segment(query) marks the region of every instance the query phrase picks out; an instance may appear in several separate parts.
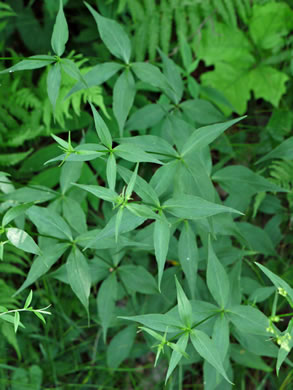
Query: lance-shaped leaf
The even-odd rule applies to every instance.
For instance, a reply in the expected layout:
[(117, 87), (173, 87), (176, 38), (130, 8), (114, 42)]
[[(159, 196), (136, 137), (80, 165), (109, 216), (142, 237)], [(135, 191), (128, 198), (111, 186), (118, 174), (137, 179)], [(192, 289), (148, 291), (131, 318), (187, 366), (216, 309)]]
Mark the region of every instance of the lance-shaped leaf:
[(55, 57), (46, 55), (37, 55), (29, 57), (28, 58), (28, 59), (22, 61), (16, 64), (11, 67), (4, 70), (0, 72), (0, 74), (11, 73), (16, 71), (38, 69), (44, 67), (56, 61)]
[(155, 255), (158, 266), (158, 285), (160, 290), (161, 279), (162, 279), (164, 267), (166, 260), (169, 247), (170, 233), (170, 227), (167, 219), (157, 219), (155, 222), (153, 239), (154, 243)]
[(135, 339), (136, 333), (136, 329), (132, 324), (119, 332), (113, 337), (107, 349), (107, 363), (110, 368), (116, 368), (128, 357), (133, 345)]
[(135, 86), (135, 82), (131, 71), (127, 69), (120, 75), (116, 82), (114, 86), (113, 95), (113, 111), (118, 123), (119, 127), (120, 136), (124, 135), (123, 134), (124, 126), (128, 115), (133, 103), (136, 91)]
[(179, 69), (173, 61), (165, 54), (160, 50), (159, 51), (159, 52), (163, 62), (163, 71), (169, 83), (173, 88), (174, 93), (173, 94), (173, 100), (175, 104), (179, 103), (182, 97), (184, 85), (180, 74)]
[(60, 0), (60, 4), (59, 9), (54, 26), (53, 31), (53, 33), (51, 39), (51, 44), (52, 48), (56, 55), (60, 57), (64, 53), (65, 49), (65, 46), (68, 40), (69, 36), (69, 34), (67, 22), (63, 11), (63, 7), (62, 0)]
[(82, 76), (82, 81), (77, 82), (74, 86), (65, 97), (66, 98), (70, 97), (73, 94), (87, 87), (89, 88), (93, 86), (97, 86), (105, 82), (115, 74), (121, 69), (122, 69), (124, 65), (116, 63), (111, 62), (99, 64), (95, 66), (88, 72)]
[(191, 195), (182, 194), (168, 200), (164, 204), (163, 208), (170, 213), (180, 218), (187, 219), (197, 219), (209, 217), (218, 214), (222, 213), (229, 212), (235, 213), (243, 215), (242, 213), (232, 208), (224, 206), (219, 204), (213, 203), (199, 197)]
[(72, 240), (72, 234), (70, 229), (68, 225), (60, 215), (53, 211), (49, 209), (41, 207), (33, 206), (25, 212), (31, 221), (35, 224), (40, 234), (42, 234), (67, 240)]
[(102, 40), (108, 49), (114, 56), (119, 58), (125, 62), (125, 63), (129, 63), (130, 58), (131, 54), (131, 44), (129, 39), (123, 28), (115, 21), (102, 16), (92, 8), (89, 4), (85, 2), (85, 4), (93, 16), (97, 24), (98, 29)]
[(53, 109), (54, 110), (55, 110), (56, 102), (59, 95), (59, 93), (61, 82), (61, 70), (60, 65), (59, 63), (55, 63), (50, 69), (47, 76), (47, 90), (50, 102), (51, 102)]
[(271, 159), (282, 159), (293, 160), (293, 137), (290, 137), (285, 140), (279, 145), (278, 146), (263, 157), (258, 160), (257, 163), (258, 163)]
[(118, 198), (118, 194), (114, 191), (110, 189), (101, 186), (91, 185), (84, 185), (73, 183), (73, 185), (82, 189), (92, 194), (100, 199), (102, 199), (111, 202), (116, 202), (114, 201)]
[(72, 289), (83, 305), (88, 313), (88, 308), (90, 291), (91, 283), (91, 277), (89, 267), (87, 261), (84, 256), (79, 250), (76, 246), (71, 252), (67, 260), (66, 266), (67, 272), (68, 281)]
[(94, 116), (95, 127), (98, 135), (101, 140), (101, 141), (107, 148), (111, 149), (112, 147), (112, 139), (111, 134), (106, 124), (102, 118), (97, 111), (92, 103), (90, 103), (91, 108)]
[(225, 308), (227, 305), (229, 299), (230, 289), (229, 279), (225, 269), (218, 259), (213, 249), (210, 238), (209, 240), (208, 255), (207, 278), (207, 284), (210, 291), (213, 297), (218, 304), (221, 308)]
[(108, 158), (107, 160), (106, 175), (109, 188), (113, 191), (115, 191), (116, 180), (117, 170), (117, 166), (115, 157), (113, 153), (110, 153)]
[(103, 331), (103, 337), (105, 343), (106, 341), (107, 331), (109, 327), (114, 316), (115, 310), (115, 302), (117, 294), (117, 283), (116, 274), (112, 273), (108, 278), (104, 280), (101, 286), (100, 286), (97, 298), (97, 304), (98, 312), (102, 327)]
[(282, 289), (288, 294), (292, 301), (293, 303), (293, 289), (281, 278), (275, 274), (267, 268), (260, 264), (256, 262), (255, 264), (260, 268), (271, 281), (276, 287), (278, 289)]
[(6, 235), (11, 244), (20, 249), (26, 252), (27, 252), (39, 255), (41, 252), (40, 248), (38, 246), (32, 238), (31, 236), (30, 236), (24, 231), (20, 229), (16, 228), (8, 228), (6, 231)]
[(150, 162), (158, 164), (163, 164), (159, 160), (153, 157), (142, 149), (137, 146), (135, 148), (132, 144), (128, 144), (124, 143), (126, 144), (121, 144), (116, 147), (115, 147), (114, 151), (116, 155), (128, 161), (133, 162)]
[(213, 341), (209, 338), (207, 334), (201, 331), (194, 329), (190, 335), (192, 343), (196, 351), (209, 363), (230, 383), (232, 383), (227, 376), (227, 375), (223, 366), (223, 362), (221, 358), (217, 348)]
[(60, 244), (57, 244), (51, 247), (46, 248), (43, 253), (39, 256), (35, 258), (30, 269), (26, 279), (19, 289), (18, 289), (14, 295), (16, 295), (35, 282), (42, 276), (47, 273), (50, 269), (63, 254), (67, 248), (69, 244), (64, 243)]
[(208, 145), (223, 133), (227, 129), (240, 121), (246, 117), (244, 116), (239, 118), (222, 123), (215, 124), (199, 128), (194, 131), (183, 146), (182, 151), (182, 157), (187, 155), (203, 148)]
[(183, 352), (185, 351), (187, 346), (188, 340), (189, 338), (188, 333), (184, 333), (179, 339), (176, 344), (176, 345), (178, 348), (180, 351), (176, 351), (178, 350), (173, 350), (172, 353), (168, 368), (168, 370), (166, 376), (165, 383), (167, 382), (170, 376), (176, 367), (183, 356), (184, 355), (180, 352), (181, 351)]
[(25, 203), (14, 207), (9, 209), (4, 215), (2, 221), (2, 225), (3, 227), (8, 224), (13, 220), (24, 213), (27, 210), (35, 203), (32, 202), (28, 202), (30, 203)]
[(179, 238), (178, 247), (178, 252), (179, 260), (188, 283), (189, 288), (191, 293), (191, 297), (194, 298), (195, 296), (195, 292), (197, 272), (199, 258), (198, 255), (198, 249), (196, 243), (196, 239), (194, 234), (188, 221), (184, 221), (184, 224)]
[(136, 164), (135, 170), (133, 172), (131, 176), (125, 192), (125, 195), (126, 199), (130, 199), (132, 193), (136, 182), (138, 169), (139, 165), (140, 164)]
[(185, 294), (185, 293), (175, 275), (175, 278), (177, 294), (178, 310), (180, 318), (185, 327), (190, 328), (192, 324), (191, 325), (192, 317), (192, 308), (190, 303)]

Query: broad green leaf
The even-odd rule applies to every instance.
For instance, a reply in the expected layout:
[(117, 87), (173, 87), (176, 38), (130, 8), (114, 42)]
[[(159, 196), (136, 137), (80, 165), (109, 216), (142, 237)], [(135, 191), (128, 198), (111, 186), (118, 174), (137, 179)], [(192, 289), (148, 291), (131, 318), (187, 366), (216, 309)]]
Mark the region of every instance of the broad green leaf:
[(150, 184), (154, 189), (158, 196), (162, 196), (163, 194), (168, 193), (168, 190), (174, 190), (173, 185), (174, 178), (176, 174), (178, 167), (179, 163), (178, 160), (176, 160), (158, 168), (152, 177), (150, 181)]
[(69, 36), (69, 34), (67, 22), (63, 11), (63, 7), (62, 0), (60, 0), (60, 4), (59, 9), (54, 26), (52, 35), (51, 40), (51, 45), (53, 50), (57, 56), (61, 57), (65, 50), (65, 46), (68, 40)]
[(102, 199), (111, 202), (115, 202), (118, 197), (118, 194), (114, 191), (105, 187), (93, 185), (86, 185), (78, 184), (74, 183), (74, 186), (78, 187), (92, 194), (100, 199)]
[(108, 158), (107, 161), (106, 173), (108, 186), (109, 186), (110, 190), (115, 191), (116, 179), (117, 170), (117, 166), (115, 157), (113, 153), (110, 153)]
[(37, 201), (40, 202), (45, 202), (54, 199), (58, 194), (58, 193), (45, 186), (33, 186), (29, 187), (26, 187), (20, 188), (5, 195), (3, 197), (4, 201), (6, 199), (17, 201), (20, 202), (26, 202), (28, 203)]
[(61, 216), (55, 212), (47, 208), (33, 206), (29, 210), (25, 211), (29, 218), (36, 226), (40, 234), (48, 235), (50, 236), (72, 241), (72, 234), (70, 228)]
[(170, 233), (170, 227), (169, 223), (167, 219), (159, 219), (154, 222), (154, 228), (153, 239), (154, 243), (155, 255), (158, 267), (158, 285), (160, 290), (161, 281), (169, 247)]
[(198, 123), (202, 125), (209, 125), (215, 123), (220, 122), (225, 120), (225, 116), (214, 106), (210, 102), (206, 100), (198, 99), (194, 99), (192, 100), (187, 100), (183, 102), (180, 106), (189, 119), (193, 122)]
[(8, 224), (13, 220), (24, 213), (27, 210), (35, 203), (32, 202), (28, 202), (30, 203), (25, 203), (11, 208), (7, 210), (3, 217), (2, 222), (2, 226), (4, 226)]
[(135, 82), (132, 74), (130, 70), (126, 69), (119, 77), (116, 82), (114, 86), (113, 93), (113, 109), (114, 115), (117, 120), (119, 128), (120, 136), (122, 136), (126, 120), (128, 116), (130, 110), (133, 104), (136, 91), (135, 86)]
[(277, 253), (275, 249), (272, 241), (269, 236), (264, 229), (246, 222), (237, 222), (236, 225), (239, 230), (241, 235), (245, 239), (248, 244), (250, 249), (266, 255), (270, 255), (277, 256)]
[(189, 221), (185, 221), (180, 234), (178, 245), (178, 254), (179, 260), (183, 270), (185, 277), (187, 280), (189, 289), (191, 293), (191, 297), (194, 298), (196, 289), (196, 282), (198, 263), (199, 259), (197, 246), (196, 243), (196, 238), (188, 222)]
[(229, 323), (225, 315), (226, 314), (221, 314), (217, 316), (213, 329), (212, 339), (214, 343), (217, 347), (220, 355), (223, 360), (223, 362), (225, 358), (229, 349), (230, 339), (229, 334), (230, 336)]
[(95, 20), (102, 40), (108, 49), (114, 56), (119, 58), (128, 64), (130, 59), (131, 53), (131, 44), (129, 39), (123, 28), (116, 21), (106, 18), (102, 16), (92, 8), (89, 4), (85, 2), (85, 4), (91, 13)]
[(97, 111), (92, 103), (90, 103), (91, 108), (94, 116), (95, 127), (98, 135), (101, 140), (101, 141), (107, 148), (111, 149), (112, 147), (112, 139), (111, 134), (106, 124), (102, 118)]
[(145, 294), (154, 294), (158, 291), (154, 277), (142, 266), (130, 265), (123, 265), (118, 268), (118, 275), (122, 280), (127, 289)]
[(133, 326), (128, 326), (114, 335), (107, 349), (107, 363), (110, 368), (114, 369), (118, 368), (123, 361), (128, 357), (133, 346), (136, 334), (136, 328)]
[(182, 322), (186, 328), (190, 328), (192, 324), (191, 325), (192, 317), (192, 308), (190, 303), (185, 294), (185, 293), (175, 275), (175, 278), (177, 294), (178, 310), (180, 318)]
[(50, 67), (47, 77), (47, 90), (49, 98), (50, 101), (53, 108), (53, 111), (55, 111), (56, 104), (59, 94), (60, 87), (61, 83), (61, 71), (60, 64), (56, 63)]
[(204, 218), (221, 213), (230, 212), (238, 214), (243, 214), (238, 211), (231, 208), (207, 201), (206, 200), (196, 196), (182, 194), (182, 195), (169, 199), (164, 203), (163, 208), (170, 213), (180, 218), (187, 219), (197, 219)]
[(6, 231), (6, 235), (11, 244), (20, 249), (26, 252), (27, 252), (39, 255), (41, 252), (40, 248), (38, 246), (32, 238), (31, 236), (30, 236), (24, 231), (20, 229), (16, 228), (8, 228)]
[(165, 158), (166, 159), (174, 158), (178, 157), (178, 154), (168, 141), (167, 142), (164, 138), (153, 135), (147, 134), (149, 135), (136, 136), (119, 138), (117, 141), (121, 144), (125, 143), (130, 144), (137, 146), (146, 152), (150, 153), (153, 157), (157, 157), (161, 159)]
[[(133, 113), (128, 120), (126, 124), (126, 130), (142, 130), (147, 129), (152, 127), (161, 121), (165, 117), (168, 107), (162, 104), (151, 104), (143, 106)], [(158, 137), (159, 141), (164, 139)]]
[[(276, 368), (277, 375), (279, 375), (279, 371), (281, 366), (291, 351), (293, 346), (293, 341), (292, 337), (293, 333), (292, 330), (288, 332), (288, 330), (291, 324), (289, 323), (287, 330), (282, 333), (281, 338), (281, 342), (278, 354)], [(292, 318), (291, 321), (292, 323)]]
[(62, 70), (66, 73), (72, 78), (83, 83), (84, 87), (87, 88), (88, 86), (83, 77), (79, 68), (75, 62), (71, 60), (66, 58), (67, 59), (62, 59), (60, 62)]
[[(166, 376), (165, 382), (165, 384), (176, 367), (183, 356), (182, 353), (179, 352), (173, 349), (169, 364), (168, 369)], [(188, 341), (189, 338), (188, 333), (184, 333), (179, 339), (176, 344), (177, 347), (184, 352), (186, 349)]]
[(73, 182), (74, 184), (80, 178), (82, 167), (82, 162), (65, 162), (61, 168), (60, 183), (61, 192), (64, 196), (68, 190), (71, 186)]
[(111, 323), (114, 316), (115, 310), (115, 302), (117, 295), (117, 283), (116, 274), (113, 272), (108, 278), (104, 280), (99, 289), (97, 297), (97, 304), (98, 312), (102, 327), (103, 331), (103, 336), (104, 342), (106, 341), (107, 331)]
[(278, 290), (280, 288), (284, 290), (288, 294), (292, 301), (293, 301), (293, 289), (281, 278), (275, 274), (266, 267), (256, 262), (255, 263), (264, 273), (271, 281), (275, 286)]
[(256, 46), (262, 49), (267, 50), (273, 49), (284, 43), (284, 38), (293, 28), (293, 11), (285, 2), (279, 3), (271, 2), (273, 3), (259, 4), (254, 4), (252, 11), (252, 17), (249, 23), (249, 33)]
[(235, 207), (239, 209), (244, 210), (248, 207), (252, 196), (258, 193), (267, 191), (276, 192), (287, 192), (284, 189), (276, 185), (270, 181), (250, 170), (248, 167), (234, 165), (225, 167), (216, 172), (213, 176), (212, 179), (220, 184), (222, 188), (230, 194), (229, 199), (229, 206)]
[(265, 363), (260, 357), (246, 350), (242, 347), (239, 345), (231, 343), (231, 359), (237, 363), (242, 366), (247, 367), (266, 372), (272, 372), (273, 370), (270, 366)]
[(264, 335), (268, 336), (267, 328), (269, 327), (269, 321), (267, 317), (263, 313), (257, 309), (251, 306), (236, 305), (231, 307), (230, 306), (228, 313), (228, 317), (239, 331), (250, 334), (260, 335), (264, 336)]
[(218, 304), (222, 308), (226, 308), (229, 298), (230, 290), (229, 279), (225, 269), (218, 259), (215, 253), (210, 239), (209, 241), (208, 257), (207, 274), (207, 285), (213, 297)]
[(184, 145), (182, 151), (182, 156), (186, 156), (190, 153), (193, 153), (207, 146), (223, 133), (226, 130), (246, 117), (245, 116), (239, 118), (221, 123), (211, 125), (203, 127), (196, 129), (193, 133), (188, 139)]
[(91, 70), (82, 76), (84, 81), (79, 81), (68, 93), (65, 98), (69, 97), (73, 94), (85, 88), (88, 86), (88, 88), (102, 84), (123, 68), (123, 65), (121, 64), (111, 62), (107, 63), (99, 64), (91, 68)]
[(274, 149), (263, 157), (258, 160), (257, 163), (258, 163), (271, 159), (282, 159), (293, 160), (293, 137), (289, 137)]
[(123, 143), (114, 148), (114, 154), (128, 161), (133, 162), (150, 162), (158, 164), (162, 164), (159, 160), (153, 157), (147, 153), (137, 146), (134, 148), (132, 144)]
[(230, 383), (232, 383), (227, 376), (227, 375), (223, 366), (223, 361), (220, 356), (217, 348), (213, 341), (209, 338), (207, 334), (201, 331), (194, 329), (190, 335), (192, 344), (197, 352), (209, 363)]
[[(152, 186), (139, 176), (136, 176), (135, 184), (133, 190), (135, 193), (141, 197), (141, 199), (147, 203), (152, 204), (159, 206), (160, 202), (158, 197)], [(127, 184), (129, 183), (133, 173), (131, 171), (124, 167), (120, 165), (118, 165), (118, 172), (123, 179)]]
[(82, 208), (79, 203), (75, 200), (69, 197), (64, 197), (62, 200), (62, 205), (63, 215), (64, 217), (71, 227), (73, 229), (80, 234), (81, 234), (87, 231), (86, 215), (85, 214)]
[(50, 269), (64, 253), (68, 246), (68, 244), (57, 244), (44, 250), (42, 254), (35, 258), (32, 264), (26, 279), (19, 289), (14, 294), (17, 295), (36, 281), (42, 276), (47, 273)]
[(83, 305), (88, 313), (89, 297), (90, 293), (91, 281), (91, 275), (89, 269), (88, 263), (84, 256), (76, 246), (71, 252), (67, 260), (66, 265), (68, 281), (72, 289)]
[(131, 68), (139, 79), (144, 82), (160, 89), (166, 93), (172, 99), (174, 91), (170, 85), (167, 79), (161, 72), (159, 68), (149, 63), (137, 62), (132, 64)]
[(55, 57), (46, 55), (37, 55), (29, 57), (28, 58), (28, 59), (22, 61), (16, 64), (11, 67), (1, 71), (0, 74), (11, 73), (16, 71), (38, 69), (44, 67), (54, 62), (55, 61)]

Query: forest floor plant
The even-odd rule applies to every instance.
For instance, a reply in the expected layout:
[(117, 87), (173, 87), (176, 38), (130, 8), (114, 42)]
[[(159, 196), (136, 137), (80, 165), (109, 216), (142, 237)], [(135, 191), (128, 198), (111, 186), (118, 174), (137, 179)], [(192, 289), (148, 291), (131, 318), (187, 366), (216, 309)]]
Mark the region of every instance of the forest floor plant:
[[(269, 180), (261, 175), (270, 160), (293, 159), (292, 137), (258, 161), (254, 171), (243, 165), (214, 165), (211, 144), (229, 130), (240, 132), (241, 117), (226, 121), (221, 111), (207, 101), (192, 97), (185, 87), (180, 68), (160, 50), (161, 68), (146, 62), (131, 62), (132, 49), (129, 37), (118, 23), (101, 15), (89, 4), (85, 4), (96, 22), (100, 37), (115, 60), (99, 64), (83, 75), (72, 59), (63, 58), (69, 34), (61, 0), (51, 40), (53, 55), (35, 55), (16, 64), (0, 73), (28, 70), (48, 66), (47, 85), (48, 95), (54, 111), (58, 101), (62, 70), (78, 81), (67, 95), (112, 81), (112, 107), (97, 111), (94, 102), (89, 101), (94, 124), (80, 135), (68, 133), (66, 137), (51, 135), (63, 153), (47, 160), (49, 176), (56, 175), (57, 180), (18, 186), (14, 178), (1, 171), (1, 257), (0, 272), (17, 273), (17, 263), (24, 281), (19, 285), (19, 277), (11, 279), (19, 288), (15, 291), (8, 282), (1, 286), (7, 297), (6, 304), (1, 301), (0, 321), (2, 334), (17, 352), (18, 362), (10, 358), (0, 362), (1, 380), (4, 389), (91, 389), (118, 388), (133, 389), (162, 388), (165, 384), (167, 389), (202, 388), (208, 390), (242, 388), (263, 390), (267, 384), (284, 390), (292, 378), (292, 363), (289, 356), (293, 343), (293, 291), (288, 282), (262, 264), (266, 259), (271, 264), (283, 264), (287, 261), (279, 251), (283, 238), (280, 227), (293, 214), (284, 208), (276, 194), (288, 203), (290, 187)], [(32, 285), (38, 303), (45, 303), (45, 309), (31, 308), (32, 291), (20, 309), (18, 295)], [(51, 314), (41, 331), (31, 318), (25, 316), (25, 311), (33, 312), (43, 321), (43, 314)], [(41, 165), (44, 161), (36, 151), (25, 164)], [(148, 96), (149, 103), (138, 108), (135, 104), (140, 95)], [(264, 228), (254, 223), (253, 218), (262, 214), (266, 222)], [(149, 363), (154, 363), (157, 371), (151, 370)], [(50, 313), (45, 310), (52, 304)]]

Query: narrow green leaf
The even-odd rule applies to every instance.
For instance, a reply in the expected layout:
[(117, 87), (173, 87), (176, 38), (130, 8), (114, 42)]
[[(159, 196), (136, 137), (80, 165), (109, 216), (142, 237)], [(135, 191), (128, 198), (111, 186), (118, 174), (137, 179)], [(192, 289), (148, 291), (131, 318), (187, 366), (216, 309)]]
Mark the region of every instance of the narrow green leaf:
[(11, 244), (20, 249), (26, 252), (27, 252), (39, 255), (41, 252), (40, 248), (38, 246), (32, 238), (24, 231), (20, 229), (16, 228), (7, 228), (6, 233), (7, 237)]
[(132, 174), (130, 178), (129, 182), (126, 189), (125, 195), (128, 200), (130, 198), (134, 188), (136, 182), (138, 169), (139, 165), (137, 162), (135, 169)]
[(120, 136), (124, 136), (123, 135), (124, 126), (130, 110), (133, 104), (136, 91), (135, 86), (135, 82), (131, 71), (127, 69), (120, 75), (116, 82), (114, 86), (113, 93), (113, 111), (118, 123), (119, 127)]
[(217, 348), (212, 340), (208, 336), (208, 335), (201, 331), (194, 329), (191, 333), (191, 340), (194, 347), (197, 352), (209, 363), (230, 383), (232, 384), (227, 375), (223, 366), (223, 362), (220, 356)]
[(124, 143), (119, 145), (114, 149), (115, 154), (124, 159), (131, 162), (150, 162), (158, 164), (163, 164), (159, 160), (153, 157), (149, 154), (145, 152), (140, 148), (138, 146), (134, 147), (133, 145), (129, 143), (129, 144)]
[(121, 225), (124, 212), (124, 207), (119, 207), (118, 211), (116, 215), (115, 222), (115, 238), (116, 244), (118, 241), (118, 237)]
[(212, 244), (209, 238), (208, 258), (207, 275), (207, 285), (213, 297), (218, 304), (221, 308), (225, 308), (229, 300), (230, 289), (230, 285), (228, 276), (223, 266), (218, 259), (213, 249)]
[(198, 263), (199, 259), (198, 250), (196, 243), (196, 238), (188, 222), (189, 221), (185, 221), (179, 238), (178, 247), (178, 253), (179, 259), (191, 293), (191, 296), (194, 300), (195, 297), (196, 283)]
[(53, 31), (53, 33), (51, 39), (51, 45), (53, 50), (57, 56), (61, 57), (65, 50), (65, 46), (68, 40), (69, 36), (69, 34), (67, 22), (63, 11), (63, 7), (62, 0), (60, 0), (60, 4), (59, 9), (54, 26)]
[(73, 185), (82, 189), (92, 194), (100, 199), (102, 199), (111, 202), (115, 202), (118, 197), (118, 194), (114, 191), (110, 189), (101, 186), (91, 185), (82, 185), (80, 184), (72, 183)]
[(182, 151), (182, 156), (185, 156), (196, 151), (201, 149), (206, 146), (207, 146), (219, 136), (227, 129), (240, 121), (246, 117), (244, 116), (239, 118), (222, 123), (215, 124), (203, 127), (196, 129), (193, 133), (188, 139), (184, 145)]
[(85, 4), (93, 16), (97, 24), (98, 29), (102, 40), (108, 49), (114, 56), (119, 58), (125, 62), (125, 63), (129, 63), (130, 58), (131, 54), (131, 44), (129, 39), (123, 28), (115, 21), (102, 16), (92, 8), (89, 4), (85, 2)]
[(187, 219), (199, 219), (208, 217), (222, 213), (229, 212), (233, 213), (242, 214), (242, 213), (234, 209), (218, 204), (210, 202), (197, 196), (183, 194), (167, 200), (164, 204), (164, 209), (177, 217)]
[(106, 173), (108, 185), (110, 189), (110, 190), (115, 191), (116, 179), (117, 170), (117, 166), (115, 157), (113, 153), (110, 153), (108, 158), (107, 161)]
[(163, 219), (159, 219), (155, 221), (153, 238), (154, 242), (155, 255), (158, 266), (158, 285), (160, 290), (161, 281), (163, 274), (164, 267), (166, 260), (169, 247), (170, 233), (170, 227), (168, 221)]
[(191, 325), (192, 315), (192, 308), (190, 303), (185, 294), (185, 293), (177, 279), (176, 275), (175, 278), (177, 294), (178, 310), (180, 318), (182, 322), (186, 328), (190, 328), (192, 324)]
[(270, 159), (282, 159), (293, 160), (293, 137), (290, 137), (285, 140), (279, 145), (278, 146), (263, 157), (258, 160), (257, 163), (263, 162)]
[(68, 281), (72, 289), (83, 305), (88, 313), (88, 308), (90, 291), (91, 283), (91, 277), (88, 264), (83, 254), (79, 250), (78, 248), (74, 248), (71, 252), (67, 260), (66, 267), (67, 271)]
[(61, 169), (60, 180), (60, 184), (61, 192), (64, 196), (70, 187), (71, 187), (72, 183), (75, 183), (80, 177), (83, 165), (82, 162), (70, 162), (66, 161), (63, 165)]
[(155, 280), (153, 276), (142, 266), (130, 265), (121, 265), (118, 270), (118, 274), (124, 283), (127, 289), (131, 291), (136, 291), (145, 294), (154, 294), (158, 292)]
[(50, 69), (47, 76), (47, 90), (50, 102), (51, 102), (53, 109), (54, 112), (55, 110), (56, 104), (59, 93), (61, 82), (61, 70), (60, 65), (59, 63), (55, 63)]
[(101, 141), (107, 148), (111, 149), (112, 147), (112, 139), (111, 134), (106, 124), (102, 118), (97, 111), (92, 103), (90, 103), (91, 108), (94, 116), (95, 127), (98, 135), (101, 140)]
[(33, 312), (45, 325), (46, 323), (46, 321), (43, 315), (37, 311), (33, 310)]
[(112, 273), (108, 278), (104, 280), (99, 289), (97, 299), (97, 304), (98, 312), (102, 327), (103, 331), (103, 337), (105, 343), (106, 341), (107, 331), (111, 323), (114, 316), (115, 310), (115, 302), (117, 294), (117, 283), (116, 274)]
[[(178, 351), (174, 350), (173, 349), (172, 353), (168, 368), (168, 370), (166, 376), (165, 383), (167, 382), (170, 376), (176, 367), (183, 356), (183, 354)], [(188, 333), (184, 333), (179, 339), (176, 344), (176, 345), (180, 350), (184, 352), (186, 349), (189, 337)]]
[(70, 144), (61, 138), (53, 134), (50, 135), (53, 137), (53, 138), (59, 145), (67, 150), (71, 149), (70, 148)]
[(14, 329), (15, 333), (16, 333), (19, 326), (20, 320), (20, 315), (18, 311), (16, 313), (15, 311), (14, 320)]
[(44, 67), (50, 64), (56, 60), (55, 57), (46, 55), (37, 55), (29, 57), (28, 58), (28, 59), (20, 62), (16, 64), (11, 67), (1, 71), (0, 74), (11, 73), (16, 71), (38, 69)]
[(32, 290), (31, 290), (25, 302), (24, 307), (26, 309), (28, 308), (32, 300), (33, 292)]

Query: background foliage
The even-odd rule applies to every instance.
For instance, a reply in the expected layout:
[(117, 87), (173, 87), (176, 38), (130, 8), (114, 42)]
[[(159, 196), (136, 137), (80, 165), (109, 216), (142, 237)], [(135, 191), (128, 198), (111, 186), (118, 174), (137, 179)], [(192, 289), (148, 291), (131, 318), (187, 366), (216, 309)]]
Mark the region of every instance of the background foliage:
[(41, 2), (17, 0), (0, 4), (2, 62), (0, 100), (1, 229), (0, 272), (1, 385), (3, 389), (111, 389), (184, 388), (231, 389), (289, 389), (292, 385), (292, 266), (292, 221), (293, 149), (291, 99), (293, 7), (290, 1), (257, 0), (177, 1), (133, 0), (82, 2), (49, 0)]

